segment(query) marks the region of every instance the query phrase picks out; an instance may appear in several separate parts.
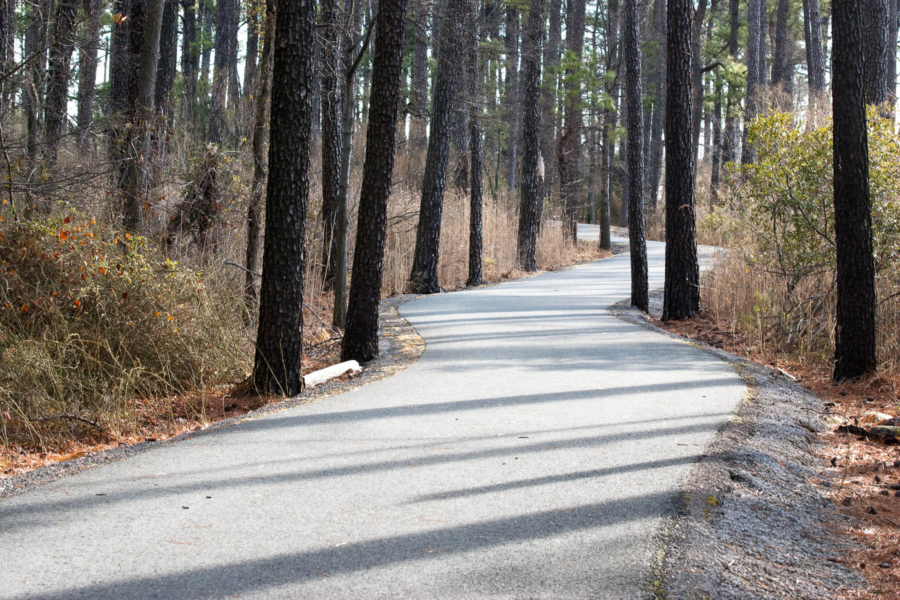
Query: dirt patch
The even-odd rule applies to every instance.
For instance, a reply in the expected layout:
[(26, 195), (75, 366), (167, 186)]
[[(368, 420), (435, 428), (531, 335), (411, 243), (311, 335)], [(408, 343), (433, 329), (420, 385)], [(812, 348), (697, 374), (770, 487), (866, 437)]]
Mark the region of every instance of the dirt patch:
[[(666, 598), (746, 598), (825, 599), (865, 589), (865, 581), (847, 560), (862, 547), (843, 533), (853, 522), (831, 500), (828, 493), (841, 483), (819, 452), (826, 446), (819, 437), (830, 429), (824, 403), (781, 372), (700, 342), (695, 345), (716, 355), (732, 365), (750, 389), (732, 419), (717, 436), (684, 485), (683, 504), (661, 539), (657, 578), (652, 584), (655, 595)], [(613, 308), (614, 315), (678, 339), (682, 337), (659, 328), (658, 322), (623, 303)], [(651, 296), (651, 314), (661, 315), (662, 295), (658, 291)]]

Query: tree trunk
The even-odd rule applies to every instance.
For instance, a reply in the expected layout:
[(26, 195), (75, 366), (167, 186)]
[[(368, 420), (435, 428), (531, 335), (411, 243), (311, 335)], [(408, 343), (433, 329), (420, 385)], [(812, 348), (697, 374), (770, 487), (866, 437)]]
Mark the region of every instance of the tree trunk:
[(201, 38), (201, 64), (200, 77), (208, 84), (210, 81), (211, 58), (213, 46), (213, 22), (214, 14), (211, 5), (212, 0), (198, 0), (198, 8), (201, 30), (200, 34)]
[(184, 90), (183, 101), (183, 117), (189, 121), (193, 119), (193, 110), (196, 97), (196, 92), (198, 71), (199, 51), (197, 35), (196, 0), (181, 0), (183, 12), (183, 22), (181, 64)]
[(712, 157), (710, 187), (710, 194), (713, 200), (717, 198), (723, 154), (722, 125), (722, 105), (723, 83), (721, 76), (717, 75), (715, 83), (715, 92), (714, 109), (712, 127)]
[(644, 231), (643, 204), (643, 181), (644, 159), (643, 155), (642, 106), (643, 99), (642, 86), (641, 46), (637, 0), (625, 0), (624, 11), (623, 50), (625, 62), (626, 86), (626, 102), (629, 106), (627, 127), (628, 131), (629, 220), (629, 240), (631, 260), (631, 305), (646, 313), (649, 309), (648, 267)]
[(825, 67), (825, 58), (819, 4), (819, 0), (803, 0), (805, 35), (808, 77), (808, 85), (812, 93), (816, 95), (823, 93), (825, 85), (824, 75)]
[(265, 148), (268, 137), (269, 110), (272, 78), (272, 66), (276, 17), (276, 0), (266, 0), (265, 9), (263, 50), (259, 70), (259, 83), (256, 95), (255, 118), (252, 143), (254, 170), (254, 177), (248, 209), (247, 242), (245, 257), (245, 298), (249, 307), (253, 306), (258, 298), (254, 278), (257, 271), (263, 193), (267, 177)]
[(538, 171), (540, 154), (540, 105), (541, 45), (544, 26), (544, 0), (532, 0), (527, 23), (523, 47), (523, 141), (522, 180), (520, 200), (517, 251), (519, 266), (523, 271), (532, 272), (536, 270), (536, 247), (540, 212), (539, 203), (543, 201), (542, 187), (543, 181)]
[(779, 0), (778, 4), (777, 21), (775, 40), (775, 51), (772, 72), (772, 86), (784, 93), (789, 94), (793, 76), (793, 62), (789, 56), (788, 21), (790, 17), (790, 0)]
[(215, 59), (208, 130), (208, 138), (211, 143), (222, 144), (226, 132), (225, 126), (227, 98), (232, 70), (232, 66), (230, 58), (232, 39), (234, 35), (231, 29), (234, 18), (235, 0), (218, 0), (216, 14)]
[(77, 99), (78, 112), (76, 121), (78, 130), (77, 144), (79, 148), (86, 149), (93, 120), (93, 113), (95, 94), (96, 73), (98, 66), (98, 52), (100, 44), (100, 27), (103, 8), (101, 0), (83, 0), (83, 8), (88, 21), (79, 45), (79, 83)]
[[(722, 148), (722, 164), (732, 163), (736, 161), (738, 123), (739, 101), (737, 93), (731, 83), (729, 83), (726, 101), (725, 118), (725, 127)], [(733, 63), (737, 63), (739, 43), (738, 39), (740, 24), (740, 0), (729, 0), (729, 15), (730, 31), (728, 47), (729, 57)]]
[(468, 83), (470, 151), (471, 157), (470, 180), (469, 262), (466, 286), (477, 286), (482, 284), (483, 248), (483, 229), (482, 218), (483, 210), (482, 187), (482, 172), (483, 168), (481, 118), (482, 103), (479, 91), (479, 39), (476, 12), (478, 3), (473, 3), (468, 9), (470, 32), (466, 63), (471, 76)]
[(340, 43), (340, 23), (339, 18), (340, 6), (338, 0), (321, 0), (321, 11), (322, 49), (324, 61), (324, 67), (322, 75), (323, 95), (322, 118), (322, 195), (323, 233), (323, 250), (321, 270), (326, 292), (333, 289), (337, 256), (337, 241), (336, 236), (342, 141), (342, 75), (344, 68), (341, 60), (342, 54)]
[(650, 208), (654, 210), (657, 206), (663, 159), (664, 144), (662, 138), (666, 112), (666, 86), (667, 76), (666, 43), (666, 0), (656, 0), (654, 7), (655, 34), (659, 49), (657, 72), (654, 82), (654, 91), (653, 120), (651, 128), (651, 139), (649, 159), (648, 190), (648, 200)]
[[(362, 20), (361, 0), (349, 0), (345, 3), (344, 22), (344, 34), (342, 43), (344, 72), (344, 85), (342, 101), (342, 147), (336, 235), (337, 243), (337, 250), (335, 274), (333, 322), (334, 326), (343, 329), (346, 325), (348, 295), (347, 286), (347, 251), (349, 220), (348, 216), (350, 165), (355, 116), (356, 96), (356, 64), (357, 52), (361, 53), (365, 51), (365, 47), (357, 50), (361, 37), (360, 31)], [(364, 40), (368, 40), (368, 31)], [(375, 26), (370, 23), (369, 28)]]
[(373, 60), (371, 96), (367, 133), (366, 155), (363, 173), (362, 190), (359, 201), (358, 224), (346, 329), (342, 344), (342, 359), (366, 362), (378, 356), (378, 312), (381, 295), (384, 246), (386, 230), (386, 204), (390, 192), (395, 149), (395, 139), (405, 31), (406, 0), (379, 0), (379, 9), (376, 19), (376, 47)]
[(428, 104), (428, 21), (430, 0), (416, 0), (416, 15), (414, 27), (414, 60), (412, 72), (412, 98), (410, 134), (411, 147), (416, 153), (426, 149), (427, 140), (426, 135), (428, 120), (427, 108)]
[(541, 152), (545, 162), (545, 171), (544, 194), (549, 197), (552, 192), (558, 167), (555, 160), (556, 152), (557, 122), (557, 94), (560, 79), (557, 71), (560, 63), (561, 23), (562, 0), (550, 0), (549, 7), (549, 27), (546, 45), (544, 49), (542, 97), (542, 119)]
[(49, 70), (45, 114), (46, 167), (52, 171), (66, 118), (71, 56), (75, 46), (78, 0), (59, 0), (49, 52)]
[(150, 149), (150, 125), (154, 115), (155, 86), (160, 54), (160, 42), (164, 4), (165, 0), (148, 0), (142, 30), (142, 48), (136, 98), (135, 125), (129, 135), (129, 147), (131, 151), (127, 161), (124, 189), (125, 194), (124, 223), (126, 230), (137, 231), (142, 223), (146, 182), (146, 165), (149, 161)]
[(834, 184), (835, 234), (837, 257), (837, 306), (835, 336), (835, 365), (833, 376), (835, 380), (857, 379), (876, 368), (876, 332), (875, 315), (876, 303), (870, 195), (869, 188), (865, 82), (864, 75), (865, 46), (861, 3), (854, 0), (832, 0), (833, 44)]
[[(611, 249), (610, 223), (610, 211), (613, 195), (613, 170), (615, 150), (615, 143), (612, 137), (616, 129), (618, 113), (616, 109), (615, 98), (611, 105), (604, 110), (602, 139), (601, 162), (603, 170), (603, 184), (601, 190), (601, 232), (600, 247), (605, 250)], [(619, 38), (618, 27), (619, 23), (618, 0), (609, 0), (608, 5), (606, 43), (606, 71), (618, 73), (620, 64), (619, 51)], [(613, 98), (617, 93), (618, 74), (615, 79), (607, 83), (606, 90), (607, 94)]]
[(519, 125), (522, 112), (520, 88), (519, 83), (519, 10), (516, 4), (506, 6), (506, 29), (505, 36), (506, 58), (506, 67), (505, 106), (506, 122), (508, 126), (507, 153), (507, 182), (510, 193), (514, 192), (517, 186), (516, 179), (517, 154), (519, 137)]
[(455, 42), (441, 44), (434, 87), (432, 115), (422, 190), (414, 258), (410, 281), (411, 293), (422, 294), (438, 293), (440, 289), (437, 272), (442, 214), (442, 206), (448, 157), (458, 66), (460, 56), (459, 47), (465, 48), (469, 42), (462, 37), (474, 35), (472, 31), (463, 31), (461, 25), (466, 14), (466, 0), (449, 0), (444, 18), (441, 39)]
[(160, 43), (160, 53), (155, 92), (155, 106), (163, 112), (169, 112), (170, 96), (175, 80), (177, 68), (178, 22), (178, 16), (179, 0), (165, 0)]
[[(891, 49), (896, 49), (898, 45), (898, 32), (900, 32), (900, 0), (890, 0), (890, 11), (889, 32), (888, 47)], [(897, 92), (897, 57), (896, 52), (888, 52), (888, 91), (891, 102), (895, 100)]]
[(702, 123), (704, 90), (703, 89), (703, 62), (701, 53), (702, 49), (702, 26), (706, 18), (707, 6), (707, 0), (699, 0), (698, 6), (693, 15), (691, 36), (692, 40), (692, 140), (693, 163), (696, 170), (699, 160), (700, 135)]
[(312, 123), (311, 104), (314, 63), (312, 40), (315, 34), (316, 3), (278, 0), (273, 65), (269, 160), (269, 178), (267, 188), (263, 264), (260, 293), (259, 320), (253, 381), (260, 393), (294, 396), (302, 391), (301, 361), (302, 357), (304, 247), (306, 210), (309, 191), (309, 142)]
[(695, 233), (693, 158), (692, 148), (691, 27), (692, 0), (669, 0), (667, 17), (668, 101), (666, 124), (666, 237), (665, 280), (663, 320), (678, 320), (690, 318), (698, 312), (700, 307), (699, 272)]
[(247, 42), (244, 65), (243, 96), (248, 99), (257, 89), (258, 58), (259, 52), (260, 15), (260, 11), (263, 5), (262, 0), (249, 0), (247, 3)]
[[(563, 133), (558, 142), (556, 151), (560, 182), (561, 199), (564, 210), (563, 219), (564, 238), (571, 244), (577, 244), (577, 218), (582, 127), (581, 92), (581, 77), (579, 65), (569, 65), (564, 76), (565, 94), (565, 117)], [(586, 0), (568, 0), (567, 6), (566, 39), (567, 53), (581, 60), (585, 27)]]
[[(14, 18), (14, 7), (9, 5), (14, 4), (13, 0), (0, 0), (0, 74), (7, 78), (15, 56), (14, 45), (9, 43), (11, 32), (15, 27)], [(9, 81), (3, 81), (0, 85), (2, 92), (0, 92), (0, 114), (5, 114), (8, 108), (10, 83)]]
[(755, 162), (755, 155), (748, 141), (749, 129), (752, 120), (756, 118), (759, 109), (758, 98), (760, 85), (764, 85), (765, 81), (759, 79), (761, 68), (761, 58), (762, 50), (760, 43), (761, 29), (763, 28), (764, 6), (765, 0), (748, 0), (748, 39), (747, 62), (747, 102), (745, 114), (745, 123), (743, 135), (742, 154), (742, 164), (747, 165)]
[(891, 5), (895, 0), (866, 0), (862, 9), (864, 57), (864, 91), (866, 104), (883, 105), (888, 99), (888, 78), (891, 59), (891, 55), (896, 56), (897, 48), (889, 46), (890, 30)]
[(38, 147), (43, 136), (43, 121), (39, 115), (44, 102), (46, 72), (48, 26), (52, 14), (53, 0), (42, 0), (31, 5), (29, 28), (26, 35), (25, 52), (27, 56), (34, 56), (28, 71), (28, 78), (24, 86), (23, 101), (27, 130), (26, 150), (28, 177), (30, 181), (39, 177), (40, 164), (38, 160), (39, 151)]

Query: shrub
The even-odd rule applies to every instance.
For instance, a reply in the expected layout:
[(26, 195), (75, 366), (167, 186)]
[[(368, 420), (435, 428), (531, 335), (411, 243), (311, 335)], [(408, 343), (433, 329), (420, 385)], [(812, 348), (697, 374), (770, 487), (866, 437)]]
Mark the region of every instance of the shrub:
[(104, 429), (121, 430), (135, 417), (134, 403), (228, 382), (237, 382), (246, 376), (252, 346), (241, 318), (243, 307), (239, 296), (204, 273), (192, 272), (165, 258), (141, 237), (121, 234), (90, 219), (71, 214), (63, 218), (48, 218), (4, 225), (0, 230), (0, 406), (3, 416), (3, 442), (42, 442), (42, 434), (64, 427), (64, 423), (40, 420), (54, 415), (73, 415), (101, 422)]

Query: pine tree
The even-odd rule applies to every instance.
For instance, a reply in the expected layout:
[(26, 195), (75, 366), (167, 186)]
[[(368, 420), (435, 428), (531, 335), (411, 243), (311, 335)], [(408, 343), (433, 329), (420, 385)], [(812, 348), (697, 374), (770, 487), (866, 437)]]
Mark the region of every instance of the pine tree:
[(679, 320), (689, 318), (697, 313), (700, 307), (699, 274), (695, 228), (692, 136), (691, 33), (693, 0), (668, 0), (667, 25), (668, 82), (667, 89), (666, 144), (666, 246), (663, 320)]
[(539, 204), (543, 199), (541, 178), (538, 171), (540, 152), (540, 108), (539, 104), (541, 65), (541, 44), (544, 26), (544, 0), (532, 0), (528, 18), (523, 47), (523, 134), (522, 179), (520, 195), (517, 253), (520, 268), (529, 273), (536, 270), (536, 248), (540, 209)]
[(309, 144), (312, 123), (311, 104), (314, 63), (311, 40), (315, 34), (316, 8), (315, 3), (278, 0), (273, 65), (269, 160), (263, 264), (259, 306), (259, 320), (253, 381), (258, 392), (293, 396), (302, 391), (301, 361), (302, 357), (302, 320), (305, 224), (309, 185)]
[(835, 365), (833, 376), (835, 380), (855, 379), (876, 368), (875, 285), (875, 268), (873, 256), (871, 210), (868, 173), (868, 144), (867, 140), (864, 32), (862, 25), (862, 4), (854, 0), (833, 0), (832, 11), (834, 34), (833, 60), (834, 182), (835, 233), (837, 264), (837, 309), (835, 335)]
[(384, 247), (386, 228), (386, 204), (390, 192), (395, 149), (395, 140), (405, 28), (406, 0), (380, 0), (376, 23), (376, 48), (374, 53), (365, 161), (363, 171), (362, 191), (359, 199), (358, 225), (346, 327), (342, 343), (342, 360), (369, 361), (378, 356), (378, 313), (381, 295)]
[(626, 102), (629, 106), (627, 126), (628, 132), (628, 155), (629, 199), (629, 240), (631, 260), (631, 305), (647, 313), (649, 307), (648, 271), (643, 212), (643, 191), (644, 169), (642, 116), (643, 117), (642, 104), (643, 99), (642, 82), (641, 46), (637, 0), (625, 0), (624, 7), (623, 50), (625, 62), (626, 88)]

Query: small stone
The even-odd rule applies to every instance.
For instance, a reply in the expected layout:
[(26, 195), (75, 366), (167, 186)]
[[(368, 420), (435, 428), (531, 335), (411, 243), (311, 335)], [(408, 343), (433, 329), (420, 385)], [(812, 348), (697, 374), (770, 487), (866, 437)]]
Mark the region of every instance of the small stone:
[(878, 513), (877, 509), (873, 507), (869, 507), (867, 510), (868, 514), (875, 515), (879, 514)]

